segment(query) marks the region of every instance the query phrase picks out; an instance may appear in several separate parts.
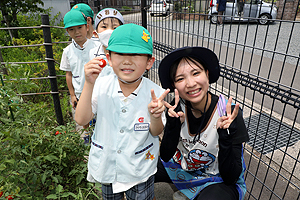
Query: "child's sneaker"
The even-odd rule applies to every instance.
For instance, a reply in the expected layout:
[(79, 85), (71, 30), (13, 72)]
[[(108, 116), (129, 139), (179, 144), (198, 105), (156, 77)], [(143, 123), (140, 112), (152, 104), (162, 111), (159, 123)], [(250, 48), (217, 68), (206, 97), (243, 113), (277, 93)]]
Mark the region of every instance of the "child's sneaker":
[(189, 200), (182, 192), (178, 190), (178, 191), (173, 194), (173, 200)]

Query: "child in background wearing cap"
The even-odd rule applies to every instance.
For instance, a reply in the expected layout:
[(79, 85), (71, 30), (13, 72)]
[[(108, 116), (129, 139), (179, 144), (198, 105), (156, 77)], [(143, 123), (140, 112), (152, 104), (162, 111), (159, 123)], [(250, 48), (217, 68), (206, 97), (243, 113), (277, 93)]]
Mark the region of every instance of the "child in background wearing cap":
[(90, 7), (90, 6), (84, 3), (78, 3), (72, 7), (72, 9), (77, 10), (83, 13), (86, 17), (87, 23), (89, 26), (89, 28), (87, 32), (87, 38), (90, 39), (97, 41), (98, 41), (98, 38), (94, 36), (93, 31), (94, 33), (94, 19), (93, 21), (94, 16), (94, 12)]
[(217, 96), (209, 91), (210, 84), (215, 82), (219, 79), (220, 70), (219, 61), (215, 53), (206, 48), (200, 47), (183, 47), (172, 52), (161, 61), (159, 68), (159, 77), (163, 88), (175, 91), (175, 98), (171, 104), (166, 102), (165, 105), (169, 110), (166, 114), (167, 122), (164, 131), (164, 135), (161, 143), (160, 152), (161, 159), (158, 163), (158, 171), (155, 177), (155, 182), (166, 182), (173, 183), (180, 190), (173, 195), (173, 200), (188, 199), (182, 195), (184, 194), (190, 199), (205, 200), (234, 200), (243, 199), (246, 191), (245, 181), (243, 176), (245, 170), (243, 154), (243, 147), (242, 143), (248, 141), (249, 138), (239, 105), (231, 105), (232, 99), (230, 96), (227, 104), (223, 95)]
[[(98, 12), (98, 13), (95, 19), (96, 31), (94, 31), (94, 35), (98, 38), (99, 38), (100, 44), (98, 47), (93, 48), (90, 52), (90, 60), (88, 64), (94, 65), (95, 64), (99, 64), (103, 61), (100, 60), (103, 59), (107, 61), (106, 56), (106, 54), (109, 52), (105, 49), (107, 48), (109, 39), (113, 31), (119, 26), (124, 24), (124, 20), (123, 17), (119, 11), (115, 9), (111, 8), (106, 8)], [(104, 68), (100, 76), (104, 76), (109, 74), (113, 71), (108, 62), (106, 62), (108, 66)]]
[(163, 131), (164, 123), (163, 125), (162, 114), (165, 108), (163, 100), (170, 90), (164, 90), (156, 84), (143, 76), (144, 72), (152, 67), (155, 59), (152, 55), (153, 47), (152, 38), (147, 29), (135, 24), (125, 24), (115, 29), (111, 35), (107, 49), (110, 52), (107, 56), (108, 61), (114, 72), (109, 75), (96, 79), (102, 72), (102, 68), (98, 64), (90, 65), (85, 65), (85, 74), (86, 78), (81, 98), (78, 105), (75, 115), (75, 119), (78, 124), (86, 124), (97, 113), (95, 130), (92, 139), (88, 163), (88, 175), (87, 179), (92, 182), (100, 182), (102, 185), (102, 191), (103, 199), (122, 199), (125, 191), (126, 199), (133, 199), (150, 200), (154, 199), (154, 176), (158, 159), (159, 143), (158, 135)]
[[(89, 51), (95, 47), (99, 44), (93, 41), (94, 40), (87, 39), (87, 30), (90, 28), (84, 16), (80, 11), (76, 10), (70, 10), (64, 17), (64, 22), (65, 28), (68, 33), (72, 39), (72, 43), (67, 46), (63, 51), (60, 67), (61, 70), (66, 71), (66, 80), (69, 91), (71, 98), (72, 107), (75, 109), (81, 94), (85, 80), (84, 71), (84, 66), (89, 60)], [(89, 136), (88, 132), (85, 132), (85, 135), (83, 135), (86, 145), (89, 143)], [(82, 127), (84, 128), (88, 128), (88, 123)]]

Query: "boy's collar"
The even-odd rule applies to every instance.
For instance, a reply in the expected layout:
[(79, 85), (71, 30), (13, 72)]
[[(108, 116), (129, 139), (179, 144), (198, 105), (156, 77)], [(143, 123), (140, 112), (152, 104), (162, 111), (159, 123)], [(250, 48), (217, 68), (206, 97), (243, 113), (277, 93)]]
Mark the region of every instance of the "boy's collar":
[(72, 42), (76, 48), (80, 50), (84, 50), (86, 47), (88, 43), (89, 39), (87, 39), (85, 43), (84, 43), (82, 47), (78, 44), (76, 42), (73, 38), (72, 41)]
[(140, 80), (143, 76), (142, 74), (142, 76), (135, 80), (131, 82), (128, 82), (124, 80), (117, 76), (120, 81), (126, 84), (131, 84), (135, 83)]

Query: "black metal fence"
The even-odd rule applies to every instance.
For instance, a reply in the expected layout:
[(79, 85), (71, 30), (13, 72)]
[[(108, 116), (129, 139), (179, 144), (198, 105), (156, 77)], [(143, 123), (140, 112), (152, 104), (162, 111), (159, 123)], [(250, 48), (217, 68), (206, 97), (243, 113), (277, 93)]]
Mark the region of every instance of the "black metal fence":
[[(173, 49), (185, 46), (203, 46), (211, 49), (219, 56), (221, 68), (221, 76), (217, 83), (210, 88), (213, 93), (220, 94), (233, 97), (235, 101), (240, 103), (243, 109), (244, 117), (250, 136), (250, 141), (244, 145), (244, 153), (247, 169), (245, 175), (247, 190), (246, 199), (300, 199), (300, 165), (299, 161), (300, 133), (300, 118), (299, 114), (300, 104), (300, 73), (299, 69), (300, 53), (300, 22), (297, 17), (297, 11), (293, 10), (299, 7), (299, 1), (272, 1), (267, 4), (265, 2), (245, 0), (244, 9), (240, 17), (236, 12), (236, 1), (227, 1), (227, 7), (222, 18), (227, 20), (221, 25), (217, 24), (216, 17), (218, 17), (215, 7), (216, 1), (184, 1), (173, 1), (174, 7), (167, 12), (168, 5), (157, 12), (149, 0), (145, 5), (151, 5), (150, 9), (140, 9), (147, 14), (142, 15), (138, 13), (125, 16), (127, 22), (131, 22), (146, 26), (153, 37), (156, 61), (149, 74), (150, 78), (159, 83), (157, 71), (160, 60)], [(137, 16), (147, 16), (141, 20)], [(275, 10), (277, 14), (276, 19), (274, 15)]]

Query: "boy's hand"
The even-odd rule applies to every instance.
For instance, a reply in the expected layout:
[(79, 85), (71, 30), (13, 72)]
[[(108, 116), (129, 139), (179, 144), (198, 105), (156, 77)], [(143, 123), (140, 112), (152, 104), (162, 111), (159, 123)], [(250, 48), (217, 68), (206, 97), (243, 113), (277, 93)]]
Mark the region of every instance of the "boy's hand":
[(155, 118), (159, 118), (165, 109), (164, 102), (164, 98), (166, 97), (170, 90), (168, 88), (158, 99), (156, 96), (153, 89), (151, 89), (151, 91), (152, 101), (148, 104), (148, 108), (150, 115), (151, 115)]
[(230, 97), (226, 106), (226, 111), (227, 115), (225, 116), (220, 117), (217, 122), (217, 130), (218, 128), (225, 129), (229, 128), (229, 127), (232, 122), (236, 117), (238, 115), (239, 105), (238, 103), (236, 104), (234, 109), (232, 113), (231, 112), (232, 97)]
[(103, 60), (103, 57), (96, 57), (91, 60), (86, 64), (84, 65), (85, 77), (86, 82), (93, 84), (94, 84), (98, 76), (101, 72), (104, 66), (103, 65), (105, 60)]
[(72, 97), (71, 95), (71, 100), (73, 109), (75, 109), (77, 105), (77, 101), (78, 102), (76, 97), (74, 94)]
[(174, 106), (171, 106), (169, 103), (165, 102), (165, 105), (168, 109), (168, 115), (171, 117), (176, 117), (176, 118), (180, 117), (181, 124), (182, 123), (183, 123), (185, 119), (185, 114), (181, 111), (180, 111), (177, 113), (174, 111), (177, 106), (179, 102), (179, 96), (178, 91), (177, 89), (173, 90), (175, 91), (175, 102)]

